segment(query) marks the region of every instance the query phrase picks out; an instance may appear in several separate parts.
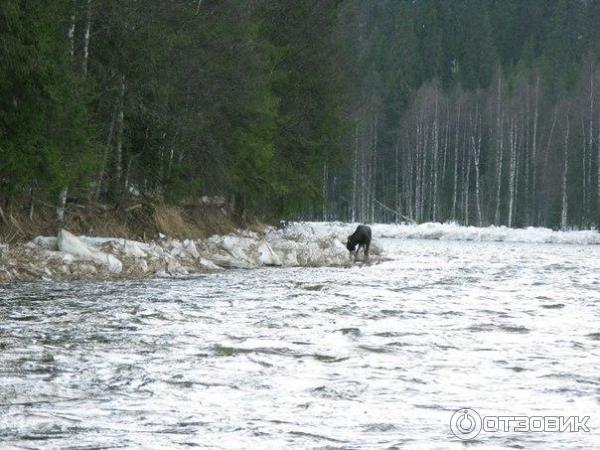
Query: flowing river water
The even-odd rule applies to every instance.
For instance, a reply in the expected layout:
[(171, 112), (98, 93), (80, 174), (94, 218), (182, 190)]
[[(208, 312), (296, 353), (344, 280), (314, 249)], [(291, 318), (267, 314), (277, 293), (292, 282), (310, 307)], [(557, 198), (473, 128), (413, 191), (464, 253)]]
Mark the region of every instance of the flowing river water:
[[(600, 250), (598, 246), (379, 239), (389, 260), (379, 264), (337, 268), (272, 268), (224, 271), (182, 279), (155, 279), (142, 281), (14, 284), (0, 287), (0, 447), (5, 448), (348, 448), (600, 448)], [(483, 432), (467, 446), (451, 433), (449, 423), (454, 410), (469, 407), (483, 416), (589, 416), (589, 432)]]

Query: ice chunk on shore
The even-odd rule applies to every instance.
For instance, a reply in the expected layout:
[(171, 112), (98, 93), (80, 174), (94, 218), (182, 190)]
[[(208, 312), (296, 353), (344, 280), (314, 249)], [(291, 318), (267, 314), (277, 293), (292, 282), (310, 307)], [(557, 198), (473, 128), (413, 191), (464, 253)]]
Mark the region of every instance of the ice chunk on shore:
[(195, 244), (192, 240), (186, 240), (183, 242), (183, 246), (187, 253), (191, 256), (196, 259), (200, 258), (200, 255)]
[(80, 239), (66, 230), (62, 229), (58, 235), (57, 244), (60, 251), (73, 255), (81, 259), (92, 261), (104, 266), (112, 273), (120, 273), (122, 270), (122, 263), (114, 256), (100, 251), (87, 245)]
[(269, 266), (280, 266), (282, 265), (281, 261), (279, 257), (273, 250), (270, 245), (266, 242), (262, 242), (258, 248), (258, 259), (261, 264)]

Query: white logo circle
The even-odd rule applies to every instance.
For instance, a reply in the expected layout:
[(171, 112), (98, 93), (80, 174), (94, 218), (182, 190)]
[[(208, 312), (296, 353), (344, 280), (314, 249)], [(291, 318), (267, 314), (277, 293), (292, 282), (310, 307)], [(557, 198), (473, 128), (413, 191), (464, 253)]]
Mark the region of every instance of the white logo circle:
[(462, 440), (468, 440), (473, 439), (478, 436), (482, 428), (482, 420), (479, 414), (475, 410), (468, 408), (464, 408), (456, 411), (452, 416), (450, 422), (450, 429), (455, 436)]

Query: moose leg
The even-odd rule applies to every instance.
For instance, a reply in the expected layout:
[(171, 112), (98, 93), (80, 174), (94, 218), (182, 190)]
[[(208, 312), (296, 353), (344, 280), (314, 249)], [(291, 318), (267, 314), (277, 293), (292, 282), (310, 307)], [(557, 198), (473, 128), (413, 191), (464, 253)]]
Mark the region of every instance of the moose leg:
[(371, 244), (367, 243), (364, 248), (364, 253), (366, 261), (370, 260), (369, 259), (369, 251), (370, 245)]

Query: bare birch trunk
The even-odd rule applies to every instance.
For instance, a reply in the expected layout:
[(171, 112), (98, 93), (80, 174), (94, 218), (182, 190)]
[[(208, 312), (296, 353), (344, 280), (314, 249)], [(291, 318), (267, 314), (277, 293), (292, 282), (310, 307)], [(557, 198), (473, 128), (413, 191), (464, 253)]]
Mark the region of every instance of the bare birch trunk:
[(539, 113), (539, 88), (540, 78), (538, 74), (536, 79), (534, 109), (533, 132), (531, 156), (532, 172), (531, 188), (532, 214), (532, 226), (538, 226), (538, 199), (537, 176), (537, 160), (538, 156), (537, 145), (538, 123)]
[(394, 192), (395, 196), (395, 207), (396, 211), (395, 218), (395, 223), (399, 223), (401, 211), (401, 199), (399, 171), (400, 170), (399, 163), (399, 152), (400, 138), (398, 135), (398, 139), (395, 146), (395, 171), (394, 175), (395, 181), (394, 179), (395, 188)]
[(361, 170), (360, 187), (359, 193), (360, 195), (360, 205), (358, 213), (358, 221), (363, 222), (365, 219), (365, 213), (367, 205), (368, 187), (367, 180), (368, 182), (368, 162), (366, 158), (366, 153), (365, 147), (361, 141), (361, 162), (360, 166)]
[(509, 173), (509, 202), (507, 222), (508, 227), (512, 227), (513, 223), (514, 206), (515, 198), (515, 190), (516, 168), (516, 132), (517, 134), (516, 124), (514, 118), (511, 118), (511, 121), (509, 135), (509, 150), (510, 154)]
[(596, 226), (600, 228), (600, 126), (598, 127), (597, 146), (597, 189), (596, 196), (597, 194), (596, 201)]
[(427, 183), (427, 174), (426, 170), (428, 161), (427, 155), (427, 151), (429, 143), (429, 131), (425, 125), (423, 132), (423, 145), (421, 151), (422, 160), (421, 161), (421, 172), (420, 195), (420, 203), (419, 222), (423, 222), (424, 220), (427, 203), (427, 199), (426, 197), (427, 191), (426, 187)]
[(358, 128), (358, 120), (355, 126), (355, 139), (354, 152), (353, 169), (352, 192), (352, 200), (351, 221), (354, 222), (356, 221), (357, 197), (357, 192), (358, 170), (358, 149), (359, 145)]
[[(591, 70), (590, 79), (590, 97), (589, 120), (588, 154), (587, 155), (588, 160), (587, 165), (588, 169), (587, 178), (587, 194), (585, 198), (586, 205), (585, 224), (587, 227), (590, 223), (590, 209), (593, 209), (592, 202), (592, 193), (591, 195), (592, 187), (592, 159), (594, 140), (593, 118), (594, 116), (594, 72)], [(600, 169), (600, 159), (597, 163)]]
[(83, 59), (82, 68), (83, 76), (87, 77), (88, 68), (89, 50), (90, 36), (92, 20), (91, 0), (87, 0), (86, 22), (86, 26), (85, 30), (84, 39)]
[(494, 225), (500, 225), (501, 196), (503, 168), (503, 161), (504, 157), (503, 153), (504, 141), (504, 112), (499, 111), (497, 130), (497, 143), (496, 166), (496, 191), (495, 206)]
[[(587, 181), (588, 177), (588, 170), (589, 170), (587, 165), (588, 157), (587, 158), (588, 148), (587, 135), (585, 127), (584, 119), (582, 117), (581, 121), (582, 139), (582, 185), (581, 183), (582, 191), (582, 210), (580, 226), (585, 226), (585, 218), (587, 217), (588, 197), (588, 193), (587, 191), (588, 185)], [(591, 153), (591, 148), (589, 150)]]
[(405, 204), (409, 207), (409, 217), (414, 221), (416, 217), (415, 212), (415, 202), (414, 198), (415, 190), (415, 179), (413, 175), (416, 171), (415, 156), (413, 152), (410, 152), (407, 156), (407, 162), (408, 172), (405, 177), (406, 183), (406, 200)]
[[(469, 207), (470, 199), (470, 163), (471, 159), (469, 156), (469, 144), (467, 136), (467, 127), (466, 125), (464, 130), (463, 145), (463, 171), (464, 169), (463, 178), (463, 203), (464, 223), (467, 227), (469, 225), (470, 213)], [(472, 120), (470, 115), (469, 117), (469, 125), (472, 129)]]
[[(530, 135), (530, 93), (529, 84), (526, 85), (525, 106), (525, 113), (522, 117), (522, 129), (523, 136), (521, 142), (522, 145), (516, 148), (523, 148), (517, 158), (517, 168), (516, 185), (515, 194), (517, 199), (518, 196), (520, 172), (522, 172), (524, 177), (523, 196), (523, 203), (525, 211), (525, 223), (530, 224), (530, 201), (529, 197), (530, 191), (530, 155), (529, 151)], [(523, 166), (521, 169), (521, 163)]]
[(327, 160), (325, 160), (323, 164), (323, 178), (322, 195), (323, 199), (322, 210), (322, 217), (325, 222), (328, 218), (327, 209), (327, 193), (328, 173)]
[[(59, 229), (64, 226), (65, 210), (66, 203), (68, 192), (68, 186), (64, 186), (60, 193), (56, 210), (58, 226)], [(75, 10), (73, 10), (73, 14), (71, 16), (71, 21), (69, 29), (68, 34), (70, 45), (69, 53), (72, 59), (74, 58), (75, 50), (75, 20), (76, 22)], [(30, 215), (32, 218), (33, 214), (33, 206), (31, 206)]]
[(35, 186), (30, 187), (30, 199), (28, 216), (30, 221), (33, 221), (34, 212), (35, 200)]
[(421, 221), (420, 217), (421, 205), (421, 138), (421, 127), (420, 118), (417, 119), (416, 134), (416, 144), (415, 167), (415, 218), (417, 222)]
[(449, 99), (446, 102), (446, 120), (444, 134), (443, 145), (442, 149), (443, 153), (443, 165), (441, 177), (444, 181), (446, 176), (447, 170), (447, 154), (449, 138), (449, 130), (450, 114)]
[(478, 225), (482, 226), (481, 198), (480, 193), (481, 190), (480, 185), (480, 166), (481, 144), (482, 139), (481, 130), (481, 116), (477, 106), (476, 118), (475, 121), (476, 127), (476, 131), (477, 141), (472, 134), (472, 141), (476, 182), (476, 204), (478, 221)]
[(456, 126), (455, 134), (454, 157), (454, 164), (453, 171), (454, 175), (453, 180), (453, 195), (451, 215), (452, 221), (456, 221), (457, 200), (458, 182), (458, 158), (459, 144), (460, 124), (461, 110), (461, 106), (459, 103), (458, 108)]
[(437, 222), (437, 207), (438, 185), (438, 164), (439, 142), (439, 129), (438, 98), (438, 94), (436, 89), (435, 106), (434, 124), (433, 135), (433, 145), (432, 168), (433, 175), (432, 204), (432, 211), (431, 218), (433, 222)]
[(75, 38), (76, 16), (74, 11), (71, 16), (71, 20), (69, 29), (68, 33), (69, 43), (70, 44), (69, 49), (69, 53), (72, 59), (74, 57), (75, 51)]
[(373, 223), (375, 219), (376, 190), (377, 186), (377, 157), (378, 135), (377, 131), (378, 125), (378, 118), (376, 114), (373, 119), (372, 140), (372, 161), (371, 180), (370, 187), (371, 185), (370, 210), (370, 222)]
[(561, 229), (566, 230), (568, 223), (568, 195), (567, 191), (568, 171), (568, 152), (569, 138), (570, 128), (569, 117), (567, 114), (566, 126), (566, 130), (564, 139), (563, 160), (562, 189), (561, 187)]

